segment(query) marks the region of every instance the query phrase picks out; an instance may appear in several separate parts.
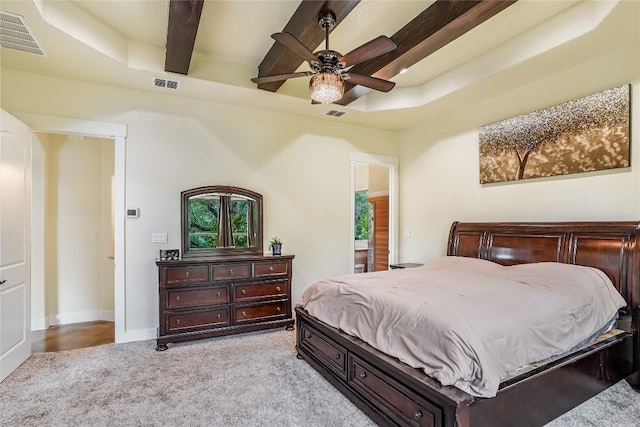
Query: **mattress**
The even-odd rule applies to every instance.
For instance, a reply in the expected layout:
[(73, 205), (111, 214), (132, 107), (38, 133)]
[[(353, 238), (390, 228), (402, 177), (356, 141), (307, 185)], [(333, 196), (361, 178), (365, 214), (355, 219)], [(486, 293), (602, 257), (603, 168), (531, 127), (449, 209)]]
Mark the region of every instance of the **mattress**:
[(594, 268), (557, 263), (539, 263), (504, 266), (485, 260), (460, 257), (442, 257), (416, 268), (341, 276), (318, 281), (303, 292), (302, 303), (307, 312), (318, 319), (366, 342), (375, 348), (413, 367), (421, 369), (444, 385), (452, 385), (477, 397), (491, 397), (495, 395), (502, 380), (525, 366), (556, 357), (584, 345), (611, 327), (625, 302), (604, 272)]

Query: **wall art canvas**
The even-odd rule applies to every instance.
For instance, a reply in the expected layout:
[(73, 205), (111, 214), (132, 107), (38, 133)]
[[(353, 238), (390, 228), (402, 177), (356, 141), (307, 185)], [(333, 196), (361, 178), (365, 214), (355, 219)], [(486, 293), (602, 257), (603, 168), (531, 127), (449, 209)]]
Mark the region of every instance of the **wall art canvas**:
[(480, 184), (491, 183), (628, 167), (630, 166), (630, 85), (624, 85), (562, 104), (481, 127), (479, 134), (480, 154)]

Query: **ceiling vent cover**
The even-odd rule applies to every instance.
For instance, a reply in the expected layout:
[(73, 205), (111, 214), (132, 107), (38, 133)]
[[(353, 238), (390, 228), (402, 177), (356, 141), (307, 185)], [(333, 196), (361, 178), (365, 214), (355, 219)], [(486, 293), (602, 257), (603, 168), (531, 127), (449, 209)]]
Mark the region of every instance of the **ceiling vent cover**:
[(154, 86), (159, 87), (175, 90), (178, 90), (180, 87), (180, 82), (175, 80), (173, 80), (157, 77), (153, 77), (153, 82)]
[(21, 16), (2, 11), (0, 14), (0, 47), (38, 55), (45, 56), (44, 52), (37, 40), (35, 36), (31, 31), (23, 17)]
[(340, 117), (347, 113), (343, 111), (333, 110), (331, 110), (327, 112), (326, 115), (337, 117)]

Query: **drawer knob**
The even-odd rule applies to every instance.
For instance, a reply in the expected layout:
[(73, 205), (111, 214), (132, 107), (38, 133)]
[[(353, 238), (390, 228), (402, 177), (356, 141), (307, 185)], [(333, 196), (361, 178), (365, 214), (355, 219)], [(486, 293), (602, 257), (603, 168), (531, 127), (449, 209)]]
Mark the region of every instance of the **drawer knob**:
[(241, 291), (242, 295), (246, 295), (246, 290), (242, 289), (244, 290)]
[(229, 269), (229, 274), (233, 275), (234, 273), (233, 274), (233, 269)]
[(276, 311), (279, 312), (281, 311), (281, 307), (276, 307)]
[(187, 271), (185, 273), (185, 277), (189, 277), (190, 273), (191, 272)]
[(180, 325), (181, 321), (179, 317), (177, 320), (176, 318), (176, 324), (179, 325)]
[(217, 317), (217, 319), (221, 319), (221, 314), (218, 314)]
[(279, 287), (276, 287), (276, 291), (279, 292), (281, 291), (281, 287), (277, 286)]
[(269, 269), (270, 272), (273, 272), (274, 270), (273, 266), (270, 266)]
[(338, 353), (334, 355), (334, 358), (337, 360), (339, 360), (341, 357), (342, 356)]
[(242, 314), (243, 317), (246, 317), (246, 311), (243, 311)]
[(366, 378), (367, 375), (366, 372), (361, 372), (359, 375), (360, 378), (362, 379)]
[(219, 297), (221, 297), (221, 293), (219, 292), (217, 292), (216, 296)]
[(305, 334), (305, 338), (308, 339), (309, 339), (313, 336), (312, 335), (310, 332), (306, 332)]
[(182, 298), (178, 295), (177, 297), (176, 295), (176, 301), (180, 301), (181, 299)]
[(420, 420), (422, 418), (422, 414), (421, 411), (417, 410), (413, 413), (413, 418), (416, 420)]

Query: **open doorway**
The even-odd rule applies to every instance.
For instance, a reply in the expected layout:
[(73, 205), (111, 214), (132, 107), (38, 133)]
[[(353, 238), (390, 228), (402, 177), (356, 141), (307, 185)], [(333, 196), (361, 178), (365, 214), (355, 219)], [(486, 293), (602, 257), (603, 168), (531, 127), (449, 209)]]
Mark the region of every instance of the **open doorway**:
[(397, 257), (397, 159), (389, 157), (372, 155), (361, 153), (351, 153), (352, 185), (352, 237), (353, 256), (351, 261), (354, 273), (358, 273), (387, 270)]
[(354, 215), (354, 235), (355, 239), (354, 268), (355, 273), (387, 270), (389, 266), (389, 166), (356, 163), (355, 177), (356, 185), (354, 197), (355, 210)]
[[(114, 289), (113, 293), (114, 303), (114, 328), (115, 342), (125, 342), (139, 339), (136, 334), (127, 332), (125, 321), (125, 262), (124, 258), (125, 236), (124, 228), (125, 222), (125, 153), (127, 128), (125, 124), (69, 118), (28, 113), (16, 113), (17, 118), (26, 124), (31, 128), (33, 138), (38, 138), (38, 135), (47, 133), (87, 137), (105, 138), (114, 141), (114, 170), (112, 187), (113, 191), (112, 199), (113, 223), (113, 247)], [(41, 277), (43, 284), (45, 267), (44, 256), (44, 213), (39, 220), (33, 219), (32, 226), (37, 228), (40, 223), (40, 231), (32, 230), (32, 262), (31, 274), (32, 278)], [(33, 156), (32, 163), (44, 162), (44, 154), (39, 157)], [(35, 299), (32, 285), (31, 299), (33, 303), (39, 304)], [(39, 293), (44, 300), (44, 289)], [(39, 179), (44, 182), (44, 175)], [(44, 172), (44, 165), (40, 168)], [(43, 207), (45, 202), (40, 202)]]
[[(61, 325), (84, 325), (83, 331), (92, 334), (86, 327), (99, 320), (101, 328), (110, 328), (113, 337), (115, 315), (114, 296), (114, 215), (113, 207), (115, 162), (115, 143), (114, 139), (53, 133), (35, 132), (33, 140), (33, 201), (32, 212), (34, 229), (32, 246), (34, 254), (32, 281), (32, 331), (48, 331), (49, 327), (60, 329)], [(66, 340), (58, 330), (56, 341)], [(36, 346), (38, 333), (34, 333), (32, 337)], [(75, 336), (80, 329), (74, 329)]]

